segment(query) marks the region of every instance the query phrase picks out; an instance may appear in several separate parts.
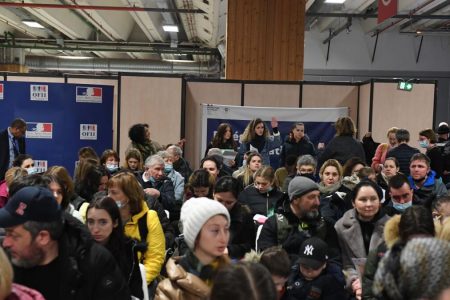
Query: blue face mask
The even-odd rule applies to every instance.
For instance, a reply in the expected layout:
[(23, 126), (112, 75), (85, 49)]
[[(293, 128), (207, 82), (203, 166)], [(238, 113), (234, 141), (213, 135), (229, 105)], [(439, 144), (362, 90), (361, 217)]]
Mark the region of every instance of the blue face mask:
[(419, 141), (419, 143), (420, 147), (425, 148), (427, 148), (429, 145), (428, 141), (426, 140), (422, 141)]
[(170, 173), (173, 169), (173, 165), (171, 164), (165, 164), (164, 171), (166, 174)]
[(119, 167), (118, 166), (117, 164), (106, 164), (106, 169), (107, 167), (108, 171), (113, 172), (117, 171)]
[(408, 208), (412, 206), (412, 201), (409, 201), (409, 202), (401, 204), (402, 203), (399, 203), (393, 202), (393, 207), (398, 211), (402, 213)]

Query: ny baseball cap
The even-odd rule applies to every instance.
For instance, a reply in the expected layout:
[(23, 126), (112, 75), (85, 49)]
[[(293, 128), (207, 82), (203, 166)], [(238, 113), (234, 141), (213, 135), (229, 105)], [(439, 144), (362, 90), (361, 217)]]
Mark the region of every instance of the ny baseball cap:
[(319, 238), (313, 237), (304, 241), (301, 246), (299, 255), (300, 253), (299, 263), (313, 269), (317, 269), (321, 267), (325, 263), (327, 262), (328, 258), (327, 251), (328, 253), (328, 247), (326, 243)]
[(41, 187), (28, 186), (21, 189), (14, 194), (8, 201), (4, 208), (0, 209), (0, 227), (6, 228), (22, 224), (28, 221), (47, 222), (55, 221), (59, 219), (61, 215), (61, 208), (52, 194), (47, 188)]

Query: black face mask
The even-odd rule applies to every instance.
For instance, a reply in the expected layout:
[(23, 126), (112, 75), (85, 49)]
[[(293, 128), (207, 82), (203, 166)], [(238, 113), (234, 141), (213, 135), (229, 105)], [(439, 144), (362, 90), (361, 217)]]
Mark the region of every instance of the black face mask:
[(299, 173), (300, 176), (308, 178), (314, 181), (316, 181), (316, 179), (313, 173)]

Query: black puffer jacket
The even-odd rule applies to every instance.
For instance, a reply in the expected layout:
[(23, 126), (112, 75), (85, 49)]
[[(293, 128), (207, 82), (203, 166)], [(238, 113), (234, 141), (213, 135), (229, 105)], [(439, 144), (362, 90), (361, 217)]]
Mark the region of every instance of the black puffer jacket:
[(284, 166), (286, 158), (290, 155), (294, 155), (297, 157), (301, 155), (310, 154), (308, 155), (316, 156), (316, 152), (313, 144), (305, 137), (298, 142), (294, 141), (296, 140), (291, 140), (287, 139), (283, 144), (280, 156), (280, 166)]
[(277, 207), (277, 203), (284, 198), (285, 194), (274, 187), (270, 192), (266, 193), (260, 193), (259, 190), (252, 185), (247, 187), (244, 191), (240, 193), (238, 198), (239, 202), (246, 205), (250, 208), (252, 215), (259, 214), (266, 216), (275, 211)]
[[(110, 252), (105, 248), (94, 241), (84, 225), (69, 214), (64, 215), (65, 220), (63, 233), (58, 241), (59, 249), (60, 270), (59, 273), (61, 275), (59, 287), (55, 286), (59, 291), (59, 295), (58, 299), (73, 300), (99, 299), (103, 300), (116, 299), (130, 299), (130, 294), (125, 280), (115, 260)], [(15, 268), (15, 281), (28, 286), (27, 283), (21, 280), (21, 275), (26, 277), (27, 269), (19, 268)], [(43, 274), (43, 280), (45, 280), (45, 274)]]

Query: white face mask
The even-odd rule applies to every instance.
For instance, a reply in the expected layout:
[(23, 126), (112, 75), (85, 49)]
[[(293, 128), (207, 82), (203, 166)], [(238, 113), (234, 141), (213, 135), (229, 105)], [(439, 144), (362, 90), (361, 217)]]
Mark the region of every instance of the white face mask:
[(127, 202), (115, 201), (118, 208), (120, 209), (126, 206)]
[(113, 172), (118, 170), (118, 165), (116, 164), (106, 164), (106, 168), (111, 172)]
[(28, 175), (35, 174), (38, 172), (37, 168), (35, 167), (31, 167), (27, 169), (26, 168)]

